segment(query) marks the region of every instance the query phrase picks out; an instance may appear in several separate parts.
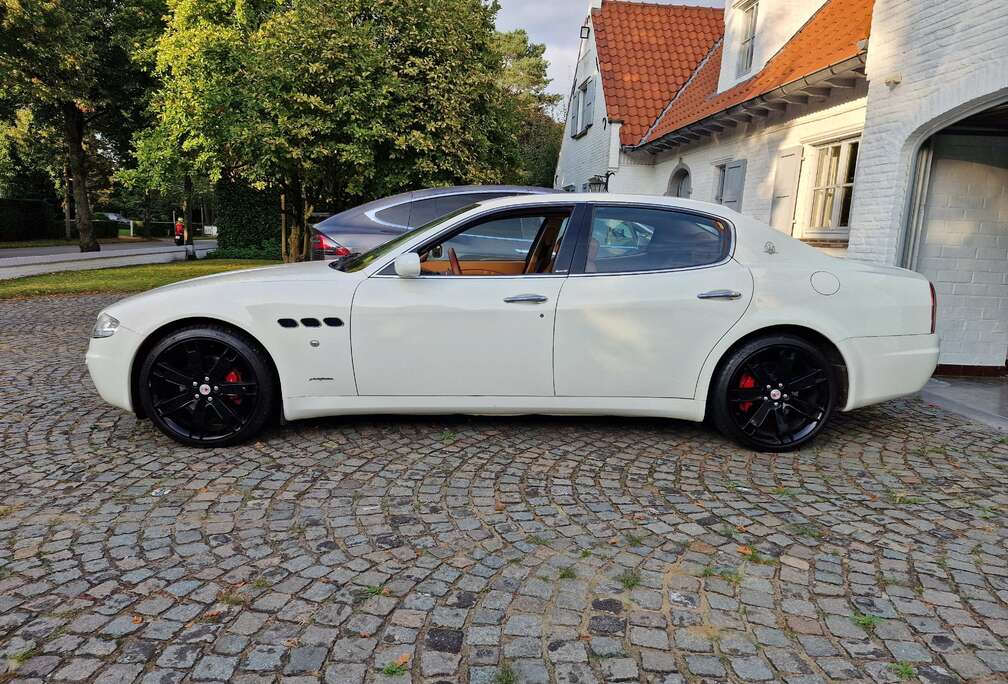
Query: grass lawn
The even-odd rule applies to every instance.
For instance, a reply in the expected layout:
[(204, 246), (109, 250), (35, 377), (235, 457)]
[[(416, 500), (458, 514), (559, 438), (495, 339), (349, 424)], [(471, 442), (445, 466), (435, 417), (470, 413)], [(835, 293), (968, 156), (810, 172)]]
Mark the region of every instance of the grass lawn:
[(280, 263), (276, 261), (260, 260), (242, 260), (211, 259), (195, 261), (186, 261), (81, 271), (72, 271), (23, 277), (0, 281), (0, 300), (52, 295), (98, 293), (128, 293), (137, 292), (191, 278), (220, 272), (237, 270)]

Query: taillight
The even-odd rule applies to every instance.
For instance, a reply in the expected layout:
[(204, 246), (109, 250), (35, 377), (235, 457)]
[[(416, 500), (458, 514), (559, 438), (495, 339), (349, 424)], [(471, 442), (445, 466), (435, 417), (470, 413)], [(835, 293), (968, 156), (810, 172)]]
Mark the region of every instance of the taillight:
[(318, 250), (328, 255), (334, 255), (338, 257), (346, 257), (351, 255), (350, 249), (332, 240), (319, 232), (315, 232), (312, 246), (314, 250)]
[(935, 334), (936, 330), (937, 299), (934, 284), (929, 282), (931, 301), (931, 334)]

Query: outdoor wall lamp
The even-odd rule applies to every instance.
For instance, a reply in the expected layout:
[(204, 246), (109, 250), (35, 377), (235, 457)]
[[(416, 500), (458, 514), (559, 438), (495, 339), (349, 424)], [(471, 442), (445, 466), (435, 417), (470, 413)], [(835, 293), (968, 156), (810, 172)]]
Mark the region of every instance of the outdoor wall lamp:
[(588, 39), (590, 34), (590, 28), (587, 24), (580, 27), (580, 38), (583, 40)]
[(589, 192), (597, 193), (602, 192), (608, 192), (609, 178), (616, 173), (612, 171), (607, 171), (604, 177), (600, 175), (595, 175), (588, 179), (587, 184)]

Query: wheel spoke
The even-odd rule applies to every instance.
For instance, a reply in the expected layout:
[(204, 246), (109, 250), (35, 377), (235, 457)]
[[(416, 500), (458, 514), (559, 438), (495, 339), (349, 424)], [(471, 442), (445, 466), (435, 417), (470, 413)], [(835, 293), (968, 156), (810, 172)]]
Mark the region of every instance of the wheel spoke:
[(190, 376), (162, 361), (155, 364), (151, 372), (153, 376), (171, 383), (182, 385), (187, 385), (193, 380)]
[(810, 389), (826, 382), (827, 378), (825, 372), (821, 369), (815, 369), (807, 374), (796, 379), (790, 383), (788, 388), (793, 392), (803, 391)]
[(238, 356), (230, 347), (226, 347), (215, 360), (206, 373), (212, 380), (216, 380), (225, 373), (228, 367), (232, 365), (237, 361)]
[(736, 388), (728, 390), (728, 398), (731, 403), (740, 403), (760, 401), (764, 400), (764, 394), (765, 390), (758, 388)]
[(818, 420), (822, 414), (821, 410), (799, 399), (796, 399), (792, 397), (788, 403), (791, 408), (810, 421), (814, 421)]
[(743, 429), (749, 432), (757, 430), (762, 426), (771, 410), (771, 403), (764, 401), (746, 424)]
[(159, 402), (153, 407), (163, 415), (168, 415), (175, 412), (191, 403), (196, 401), (188, 390), (176, 396)]
[(223, 383), (218, 385), (220, 393), (226, 396), (253, 396), (257, 393), (258, 387), (258, 383), (252, 382), (238, 382), (234, 383)]
[(762, 368), (759, 368), (755, 363), (749, 363), (744, 366), (744, 370), (750, 374), (755, 380), (758, 386), (762, 387), (771, 383), (771, 378), (765, 374)]
[(190, 373), (195, 377), (204, 375), (203, 368), (203, 357), (197, 341), (192, 341), (187, 344), (185, 349), (186, 353), (187, 367)]
[(210, 405), (224, 424), (228, 425), (234, 428), (240, 427), (242, 420), (225, 402), (219, 401), (211, 404)]
[(782, 412), (779, 410), (774, 410), (774, 414), (777, 432), (780, 439), (783, 442), (788, 433), (788, 429), (787, 424)]
[(780, 361), (778, 376), (778, 380), (788, 384), (794, 376), (795, 370), (796, 353), (793, 349), (781, 348)]

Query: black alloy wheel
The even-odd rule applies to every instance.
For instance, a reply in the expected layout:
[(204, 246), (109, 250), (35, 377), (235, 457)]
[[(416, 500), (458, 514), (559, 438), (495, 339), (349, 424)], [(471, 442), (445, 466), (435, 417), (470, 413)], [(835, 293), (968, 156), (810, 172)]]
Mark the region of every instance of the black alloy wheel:
[(209, 325), (190, 327), (171, 333), (156, 343), (148, 353), (141, 368), (138, 388), (144, 411), (161, 431), (181, 443), (193, 446), (223, 446), (244, 441), (259, 432), (271, 414), (275, 389), (275, 384), (268, 358), (255, 342), (246, 336), (223, 327)]
[(761, 451), (786, 451), (795, 449), (815, 438), (829, 420), (837, 400), (837, 384), (832, 364), (821, 350), (804, 339), (788, 335), (781, 335), (754, 340), (737, 350), (722, 368), (716, 380), (709, 407), (716, 426), (725, 434), (745, 446)]

